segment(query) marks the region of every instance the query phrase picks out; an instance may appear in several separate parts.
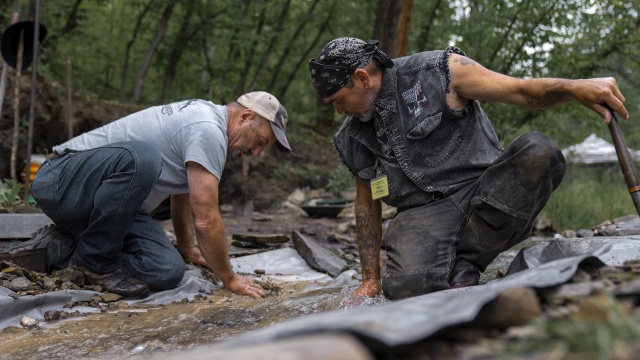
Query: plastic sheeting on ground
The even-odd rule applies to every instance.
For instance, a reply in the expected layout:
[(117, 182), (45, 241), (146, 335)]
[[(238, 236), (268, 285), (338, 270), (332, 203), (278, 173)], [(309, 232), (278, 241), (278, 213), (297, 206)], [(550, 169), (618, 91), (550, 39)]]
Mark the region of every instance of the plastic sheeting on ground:
[[(4, 287), (0, 287), (0, 329), (12, 325), (19, 325), (23, 315), (42, 321), (46, 312), (52, 310), (87, 313), (98, 313), (100, 308), (78, 306), (68, 309), (63, 307), (66, 303), (73, 302), (90, 301), (92, 296), (101, 293), (87, 290), (63, 290), (45, 293), (38, 295), (22, 296), (16, 299), (9, 295), (15, 292)], [(231, 259), (232, 266), (237, 273), (251, 273), (256, 269), (263, 269), (271, 280), (276, 282), (295, 281), (314, 281), (324, 283), (331, 283), (334, 278), (312, 269), (294, 248), (285, 248), (262, 253)], [(122, 300), (130, 304), (166, 304), (186, 298), (190, 300), (201, 292), (220, 288), (201, 277), (201, 271), (190, 265), (190, 269), (186, 271), (183, 279), (175, 289), (155, 292), (146, 298), (137, 300)], [(347, 277), (352, 277), (356, 272), (350, 271)], [(345, 279), (335, 279), (340, 283), (344, 283)]]
[[(525, 259), (518, 264), (527, 270), (517, 271), (515, 265), (510, 275), (483, 285), (460, 289), (453, 289), (361, 309), (336, 311), (314, 315), (285, 322), (253, 333), (240, 336), (225, 343), (209, 347), (211, 351), (266, 343), (298, 336), (322, 333), (347, 333), (357, 336), (365, 345), (374, 350), (412, 344), (425, 339), (444, 328), (473, 321), (482, 307), (506, 290), (525, 287), (544, 288), (565, 283), (573, 276), (581, 264), (618, 266), (626, 261), (640, 258), (640, 236), (615, 238), (592, 238), (553, 240), (522, 250), (517, 258)], [(188, 358), (189, 353), (172, 356), (172, 358)]]

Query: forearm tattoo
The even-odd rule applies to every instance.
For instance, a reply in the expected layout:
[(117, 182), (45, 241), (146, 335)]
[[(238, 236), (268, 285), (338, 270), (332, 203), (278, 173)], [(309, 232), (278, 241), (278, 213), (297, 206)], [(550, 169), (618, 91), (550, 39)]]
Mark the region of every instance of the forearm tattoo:
[(459, 63), (463, 66), (472, 65), (476, 65), (476, 62), (473, 60), (463, 56), (458, 56), (452, 61), (455, 63)]
[(536, 97), (531, 97), (527, 98), (527, 102), (531, 105), (542, 108), (545, 108), (570, 100), (569, 96), (562, 92), (554, 90), (548, 90), (543, 93), (542, 96)]
[(363, 281), (368, 280), (376, 280), (379, 270), (380, 243), (380, 236), (376, 230), (377, 226), (372, 221), (373, 213), (372, 215), (373, 208), (368, 208), (359, 200), (357, 200), (355, 208), (357, 235), (357, 240), (360, 256)]

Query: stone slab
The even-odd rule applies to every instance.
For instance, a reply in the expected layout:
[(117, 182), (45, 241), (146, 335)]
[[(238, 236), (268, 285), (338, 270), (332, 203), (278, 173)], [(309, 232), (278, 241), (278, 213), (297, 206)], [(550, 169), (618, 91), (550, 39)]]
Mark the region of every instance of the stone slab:
[(40, 213), (35, 214), (31, 213), (27, 213), (23, 214), (0, 214), (0, 239), (30, 238), (34, 232), (45, 225), (52, 224), (52, 220), (45, 215)]

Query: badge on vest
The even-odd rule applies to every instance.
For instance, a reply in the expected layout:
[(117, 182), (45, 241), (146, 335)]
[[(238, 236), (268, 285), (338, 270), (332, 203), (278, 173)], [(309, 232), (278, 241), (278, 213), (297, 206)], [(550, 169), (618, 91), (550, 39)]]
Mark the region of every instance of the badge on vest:
[(371, 181), (371, 185), (372, 199), (375, 200), (388, 196), (389, 192), (387, 175), (375, 178)]

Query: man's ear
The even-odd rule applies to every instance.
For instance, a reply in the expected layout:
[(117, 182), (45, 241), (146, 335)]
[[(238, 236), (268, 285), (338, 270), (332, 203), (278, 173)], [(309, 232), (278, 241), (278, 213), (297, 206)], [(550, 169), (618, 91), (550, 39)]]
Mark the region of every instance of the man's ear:
[(255, 115), (254, 111), (249, 109), (244, 109), (241, 114), (241, 118), (242, 122), (248, 121), (252, 121), (255, 117)]
[(365, 88), (369, 88), (370, 86), (370, 77), (368, 73), (365, 69), (361, 68), (359, 68), (354, 71), (354, 78), (353, 76), (354, 81)]

